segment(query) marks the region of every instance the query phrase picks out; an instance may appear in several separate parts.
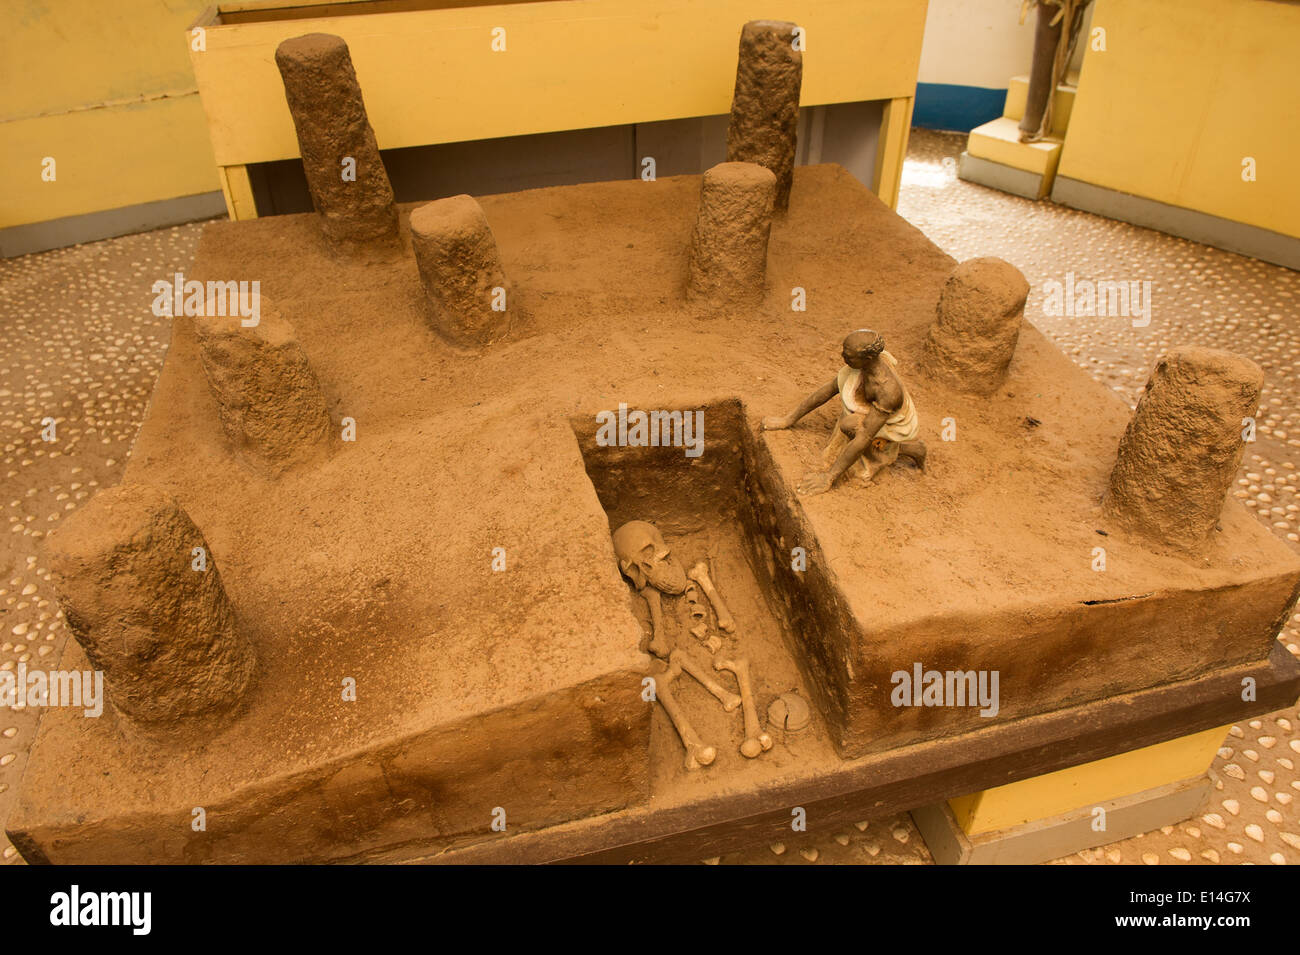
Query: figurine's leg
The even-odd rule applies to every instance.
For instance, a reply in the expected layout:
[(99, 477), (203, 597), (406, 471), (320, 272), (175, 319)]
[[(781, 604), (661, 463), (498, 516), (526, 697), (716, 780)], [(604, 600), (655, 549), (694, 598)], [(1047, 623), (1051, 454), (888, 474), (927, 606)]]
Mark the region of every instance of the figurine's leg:
[[(864, 416), (857, 414), (848, 414), (841, 416), (836, 426), (831, 432), (831, 437), (822, 454), (822, 465), (829, 470), (840, 457), (848, 443), (859, 436), (865, 423)], [(849, 465), (848, 470), (861, 471), (865, 478), (865, 460), (859, 460)]]
[(833, 465), (850, 439), (837, 427), (831, 429), (829, 440), (821, 455), (821, 461), (823, 468), (828, 469)]
[(897, 443), (887, 442), (890, 447), (881, 448), (873, 458), (872, 451), (873, 440), (870, 436), (878, 432), (885, 422), (883, 412), (872, 415), (847, 415), (841, 418), (837, 428), (838, 434), (846, 434), (852, 431), (852, 437), (843, 447), (837, 459), (828, 471), (806, 475), (796, 487), (797, 494), (808, 495), (826, 493), (840, 476), (851, 469), (862, 469), (864, 479), (870, 481), (879, 469), (893, 462), (897, 456)]
[(925, 443), (919, 439), (914, 441), (904, 442), (899, 447), (899, 456), (909, 458), (920, 470), (924, 471), (927, 455), (927, 449)]
[(862, 458), (866, 471), (862, 478), (868, 482), (872, 481), (880, 471), (894, 463), (899, 456), (901, 446), (895, 442), (876, 439), (871, 442)]

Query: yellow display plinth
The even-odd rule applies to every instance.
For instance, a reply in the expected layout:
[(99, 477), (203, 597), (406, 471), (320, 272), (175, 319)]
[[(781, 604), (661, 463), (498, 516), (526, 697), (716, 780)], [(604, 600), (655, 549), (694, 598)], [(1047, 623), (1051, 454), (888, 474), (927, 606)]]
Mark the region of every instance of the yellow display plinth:
[(1229, 729), (1228, 725), (1064, 770), (952, 799), (949, 804), (958, 823), (968, 836), (1005, 829), (1191, 778), (1206, 772)]
[(1049, 181), (1055, 174), (1061, 151), (1061, 142), (1049, 140), (1031, 143), (1020, 143), (1019, 138), (1018, 120), (1007, 117), (1002, 117), (974, 129), (969, 135), (967, 149), (970, 155), (1044, 177)]

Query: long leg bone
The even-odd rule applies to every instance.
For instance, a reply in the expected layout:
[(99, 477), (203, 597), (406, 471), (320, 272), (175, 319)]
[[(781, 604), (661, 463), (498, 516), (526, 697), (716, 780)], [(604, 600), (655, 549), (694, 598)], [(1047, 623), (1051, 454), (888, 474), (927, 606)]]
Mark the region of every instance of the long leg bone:
[(756, 758), (761, 752), (772, 749), (773, 741), (769, 735), (761, 731), (751, 685), (747, 659), (739, 658), (734, 661), (725, 659), (714, 660), (714, 669), (719, 670), (729, 670), (736, 676), (743, 702), (743, 710), (746, 738), (739, 749), (746, 758)]
[(716, 755), (716, 748), (703, 744), (670, 691), (670, 684), (681, 672), (680, 668), (673, 663), (667, 671), (659, 676), (655, 690), (656, 699), (660, 702), (675, 728), (686, 750), (685, 766), (686, 770), (697, 770), (714, 762)]
[(709, 575), (707, 566), (703, 561), (694, 565), (688, 573), (688, 577), (699, 585), (711, 603), (717, 616), (718, 628), (730, 634), (735, 631), (735, 623), (719, 595)]
[(742, 698), (726, 689), (711, 676), (707, 669), (699, 664), (688, 654), (680, 650), (674, 650), (670, 655), (670, 663), (691, 675), (722, 704), (724, 711), (730, 713), (742, 705)]
[(648, 647), (651, 653), (662, 658), (667, 658), (670, 652), (670, 648), (664, 636), (665, 630), (662, 611), (661, 598), (660, 592), (652, 587), (648, 586), (639, 591), (649, 606), (652, 623), (652, 631), (651, 640)]

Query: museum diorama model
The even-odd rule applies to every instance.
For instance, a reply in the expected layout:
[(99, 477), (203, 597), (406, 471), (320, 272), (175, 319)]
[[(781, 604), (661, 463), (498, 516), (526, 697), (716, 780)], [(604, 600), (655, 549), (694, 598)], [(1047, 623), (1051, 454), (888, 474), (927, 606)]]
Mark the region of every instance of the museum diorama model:
[[(121, 486), (103, 491), (49, 536), (47, 557), (71, 634), (63, 668), (103, 671), (110, 705), (97, 720), (57, 708), (45, 713), (8, 834), (28, 861), (99, 863), (702, 858), (788, 825), (791, 805), (849, 820), (1054, 770), (1241, 717), (1240, 681), (1255, 680), (1258, 713), (1290, 702), (1295, 677), (1276, 658), (1274, 637), (1300, 586), (1300, 561), (1225, 494), (1243, 457), (1242, 422), (1257, 413), (1262, 376), (1254, 362), (1222, 351), (1178, 347), (1160, 360), (1134, 413), (1022, 320), (1028, 285), (1014, 265), (989, 257), (956, 264), (837, 165), (794, 167), (803, 52), (794, 24), (757, 20), (742, 27), (725, 161), (698, 175), (599, 183), (397, 205), (344, 40), (319, 33), (285, 40), (275, 53), (316, 213), (207, 225), (191, 279), (175, 292), (170, 353)], [(235, 314), (219, 291), (253, 279), (261, 285), (257, 314)], [(957, 673), (970, 698), (941, 698)]]

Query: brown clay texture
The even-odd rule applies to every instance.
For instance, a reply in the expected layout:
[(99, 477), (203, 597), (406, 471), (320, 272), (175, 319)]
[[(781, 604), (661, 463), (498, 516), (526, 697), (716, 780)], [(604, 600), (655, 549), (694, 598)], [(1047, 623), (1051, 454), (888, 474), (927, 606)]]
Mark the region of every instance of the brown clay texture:
[(926, 337), (923, 361), (930, 373), (961, 390), (977, 394), (989, 394), (1004, 382), (1018, 342), (1029, 285), (1017, 268), (999, 258), (983, 257), (964, 261), (951, 273), (940, 296), (935, 320)]
[[(234, 614), (206, 540), (177, 502), (167, 492), (145, 485), (122, 485), (102, 492), (70, 517), (47, 541), (47, 554), (66, 623), (94, 667), (104, 671), (107, 696), (119, 711), (142, 722), (171, 721), (203, 712), (227, 709), (240, 699), (254, 671), (253, 647), (237, 629)], [(193, 570), (195, 547), (206, 551), (206, 570)]]
[[(1058, 381), (1086, 373), (1122, 397), (1122, 417), (1096, 404), (1096, 395), (1083, 396), (1089, 410), (1100, 410), (1106, 422), (1106, 441), (1088, 441), (1080, 456), (1067, 454), (1060, 476), (1069, 477), (1082, 468), (1098, 498), (1104, 489), (1120, 435), (1156, 359), (1173, 345), (1195, 343), (1228, 346), (1256, 357), (1266, 373), (1257, 443), (1249, 444), (1234, 494), (1245, 506), (1227, 508), (1276, 536), (1281, 547), (1300, 547), (1300, 471), (1295, 468), (1300, 447), (1300, 406), (1294, 356), (1300, 353), (1300, 323), (1295, 322), (1300, 273), (1067, 208), (1028, 201), (956, 179), (945, 171), (965, 148), (966, 136), (913, 129), (901, 210), (935, 242), (960, 259), (992, 252), (1020, 265), (1033, 286), (1027, 313), (1072, 360), (1053, 370)], [(189, 265), (203, 225), (184, 226), (0, 261), (11, 321), (0, 329), (0, 351), (11, 358), (0, 371), (0, 406), (7, 417), (6, 439), (16, 447), (4, 456), (11, 494), (3, 497), (6, 533), (0, 534), (0, 610), (4, 611), (0, 667), (51, 666), (70, 642), (45, 562), (38, 554), (50, 530), (87, 505), (98, 486), (118, 483), (161, 367), (173, 320), (140, 312), (154, 278)], [(1066, 864), (1184, 865), (1300, 862), (1300, 780), (1296, 779), (1296, 760), (1300, 760), (1300, 720), (1294, 705), (1270, 717), (1236, 724), (1214, 764), (1218, 789), (1203, 813), (1184, 823), (1063, 859)], [(877, 290), (861, 299), (847, 299), (849, 289), (831, 273), (813, 303), (834, 295), (833, 304), (860, 310), (864, 322), (893, 333), (890, 315), (896, 309), (924, 329), (943, 282), (943, 267), (926, 265), (921, 289), (895, 298), (882, 274), (907, 275), (906, 256), (929, 262), (922, 249), (907, 243), (907, 231), (897, 221), (864, 220), (860, 235), (845, 233), (843, 258), (831, 251), (844, 275), (861, 274)], [(487, 200), (508, 266), (531, 290), (554, 300), (576, 284), (591, 294), (556, 325), (559, 335), (585, 315), (611, 308), (629, 309), (622, 287), (566, 272), (564, 287), (542, 281), (552, 270), (563, 270), (582, 246), (586, 222), (576, 217), (577, 203), (539, 211), (520, 222), (518, 230)], [(770, 837), (755, 836), (755, 851), (722, 858), (723, 865), (733, 860), (783, 864), (876, 863), (926, 859), (926, 853), (906, 814), (830, 828), (811, 815), (809, 833), (785, 835), (769, 849)], [(1062, 277), (1067, 267), (1089, 275), (1109, 275), (1128, 267), (1154, 279), (1163, 296), (1163, 312), (1177, 320), (1134, 329), (1127, 320), (1099, 323), (1095, 317), (1050, 317), (1041, 309), (1043, 280)], [(391, 303), (377, 304), (358, 291), (354, 299), (339, 298), (346, 308), (328, 308), (315, 298), (299, 311), (284, 303), (332, 394), (344, 362), (322, 356), (319, 345), (363, 333), (371, 325), (392, 320)], [(170, 390), (153, 405), (169, 402), (181, 417), (192, 400), (204, 425), (198, 449), (186, 441), (183, 453), (201, 455), (212, 479), (224, 474), (242, 475), (218, 424), (197, 359), (189, 367), (196, 386), (182, 394)], [(8, 816), (30, 763), (27, 755), (40, 717), (40, 709), (6, 710), (0, 724), (0, 818)], [(755, 330), (737, 324), (674, 326), (672, 344), (650, 353), (666, 362), (670, 354), (700, 373), (721, 372), (705, 364), (712, 353), (737, 361), (726, 341), (713, 335), (719, 326), (737, 337)], [(207, 766), (201, 753), (185, 752), (174, 760), (143, 753), (131, 777), (149, 781), (138, 784), (143, 792), (178, 785), (177, 809), (187, 798), (212, 798), (183, 780), (197, 761), (202, 764), (192, 779), (212, 780), (223, 770)], [(951, 505), (926, 495), (923, 510), (912, 505), (918, 487), (903, 468), (890, 468), (878, 485), (859, 494), (854, 488), (844, 491), (859, 509), (873, 492), (886, 494), (878, 514), (873, 510), (867, 520), (885, 520), (891, 512), (922, 522), (928, 513), (949, 514)], [(322, 260), (319, 270), (304, 275), (304, 291), (321, 287), (330, 274), (315, 217), (294, 217), (297, 242), (248, 249), (248, 277), (262, 277), (260, 262), (273, 250), (294, 250), (293, 254)], [(771, 414), (813, 385), (819, 368), (844, 334), (827, 326), (821, 339), (804, 342), (802, 329), (780, 326), (798, 342), (796, 367), (810, 372), (774, 397)], [(651, 209), (646, 230), (671, 229), (673, 248), (681, 251), (668, 264), (684, 268), (698, 185), (694, 183), (668, 221)], [(252, 568), (235, 559), (236, 550), (220, 545), (222, 530), (198, 498), (185, 501), (220, 554), (223, 578), (237, 602), (240, 576)], [(71, 792), (66, 804), (81, 814), (91, 802), (75, 787), (68, 766), (92, 761), (71, 747), (51, 750), (50, 794)], [(989, 468), (968, 485), (972, 494), (998, 490), (1002, 474), (1013, 474), (1019, 466), (1001, 456), (1007, 445), (1006, 435), (975, 448), (973, 456), (991, 456)], [(527, 260), (512, 258), (515, 249), (540, 239), (537, 223), (558, 222), (561, 229), (572, 223), (545, 269), (529, 272), (524, 265), (536, 259), (530, 245)], [(276, 712), (275, 719), (255, 724), (265, 750), (282, 744), (293, 752), (305, 748), (295, 720), (308, 714)], [(1023, 587), (1016, 548), (987, 561), (981, 578)], [(383, 645), (387, 629), (377, 629), (354, 644), (360, 649), (379, 641), (378, 663), (394, 658), (404, 668), (414, 634)], [(613, 251), (628, 244), (624, 272), (656, 279), (653, 270), (637, 270), (633, 256), (645, 248), (641, 236), (629, 228), (604, 239)], [(325, 710), (329, 733), (349, 747), (356, 741), (350, 724), (339, 724), (349, 712), (377, 695), (363, 692), (359, 702)], [(571, 387), (580, 373), (577, 363), (569, 370), (557, 356), (538, 368), (542, 388)], [(770, 693), (789, 689), (763, 657), (749, 650), (765, 706)], [(732, 596), (739, 569), (712, 566), (730, 608), (746, 627), (744, 599)], [(1018, 497), (1036, 501), (1034, 487), (1016, 487), (1005, 503), (991, 502), (982, 526), (1019, 510)], [(60, 421), (60, 443), (50, 447), (34, 425), (46, 413), (68, 415)], [(1058, 417), (1042, 413), (1041, 387), (1025, 392), (1043, 425), (1024, 432), (1031, 456), (1035, 435)], [(459, 660), (482, 661), (501, 651), (488, 643), (476, 653), (440, 654), (441, 668), (457, 667)], [(289, 632), (289, 620), (275, 618), (278, 597), (267, 597), (250, 615), (274, 618), (268, 632)], [(773, 283), (784, 279), (783, 258), (786, 246), (779, 225), (770, 248)], [(336, 817), (339, 830), (366, 822), (375, 802), (358, 799), (356, 812)], [(934, 466), (960, 453), (965, 441), (945, 444), (933, 432)], [(382, 373), (381, 352), (345, 356), (348, 363), (361, 362), (368, 377)], [(299, 661), (314, 645), (308, 640), (297, 646), (267, 648), (267, 655)], [(421, 295), (413, 267), (384, 281), (400, 282), (415, 302)], [(197, 843), (205, 834), (192, 832), (188, 810), (176, 813), (174, 830)], [(806, 465), (815, 464), (826, 434), (815, 428), (809, 436)], [(1281, 638), (1294, 655), (1300, 614), (1291, 616)], [(381, 724), (419, 704), (417, 697), (372, 717)], [(937, 422), (943, 402), (930, 395), (921, 408), (927, 423)], [(23, 861), (14, 846), (0, 838), (0, 865)], [(383, 543), (384, 537), (357, 527), (357, 549)], [(715, 702), (696, 686), (697, 710), (722, 715)], [(238, 490), (243, 476), (201, 499), (216, 502)], [(769, 374), (764, 365), (744, 363), (742, 369), (754, 381)], [(789, 314), (789, 301), (773, 304), (772, 327)], [(269, 779), (280, 767), (258, 763), (252, 772)], [(890, 552), (878, 571), (886, 582), (893, 580), (887, 564), (899, 556)], [(759, 331), (764, 348), (792, 347)], [(1039, 481), (1046, 508), (1055, 476)], [(208, 748), (226, 752), (237, 747), (223, 736)], [(93, 738), (84, 753), (108, 745), (108, 735)], [(311, 610), (290, 595), (291, 615)], [(189, 340), (189, 322), (176, 322), (177, 336)], [(335, 665), (305, 681), (309, 686), (336, 671)], [(796, 736), (801, 742), (820, 732), (819, 723)], [(673, 765), (680, 766), (680, 744), (671, 739)], [(1042, 562), (1046, 554), (1032, 549), (1024, 563)], [(671, 296), (671, 284), (659, 281), (651, 290)], [(533, 777), (511, 771), (509, 779), (516, 786)], [(812, 184), (801, 182), (797, 195), (817, 194)], [(357, 271), (356, 289), (376, 284)], [(627, 588), (614, 569), (607, 586)], [(982, 415), (986, 401), (958, 411)], [(637, 317), (632, 333), (658, 319)], [(757, 622), (773, 619), (761, 606), (755, 606)], [(908, 350), (890, 342), (890, 348), (907, 361)], [(741, 760), (733, 745), (722, 747), (723, 754)], [(972, 566), (969, 556), (955, 570), (959, 576)], [(873, 298), (890, 296), (878, 315)], [(630, 333), (625, 361), (635, 361)], [(46, 712), (42, 724), (59, 720), (57, 712)], [(709, 417), (706, 432), (712, 444), (715, 422)], [(83, 655), (75, 643), (68, 648), (80, 661)], [(576, 597), (590, 621), (596, 615)], [(297, 533), (277, 524), (275, 534)], [(904, 247), (906, 257), (895, 257), (891, 250)], [(798, 284), (807, 284), (819, 278), (803, 275)], [(909, 530), (915, 551), (919, 530)], [(400, 795), (418, 798), (414, 786)], [(316, 322), (328, 326), (317, 339)], [(271, 805), (282, 818), (282, 801)], [(260, 561), (250, 547), (250, 565)], [(656, 725), (667, 720), (653, 710)], [(829, 203), (816, 210), (830, 216)], [(286, 251), (277, 261), (294, 261)]]
[[(397, 235), (397, 223), (393, 193), (367, 113), (347, 45), (340, 37), (327, 34), (308, 34), (283, 41), (276, 50), (276, 57), (296, 131), (308, 185), (326, 235), (333, 241), (363, 242)], [(343, 179), (343, 162), (347, 157), (355, 160), (355, 182)]]
[(438, 333), (454, 343), (469, 346), (482, 345), (502, 336), (508, 329), (509, 301), (505, 312), (492, 309), (493, 290), (506, 285), (494, 236), (480, 205), (469, 195), (460, 195), (425, 204), (415, 209), (410, 218), (412, 247), (428, 303), (431, 324)]
[(1121, 441), (1110, 479), (1105, 509), (1108, 516), (1123, 526), (1189, 551), (1202, 547), (1214, 529), (1244, 453), (1244, 418), (1253, 417), (1259, 406), (1263, 377), (1261, 369), (1251, 360), (1224, 350), (1201, 347), (1176, 348), (1158, 362)]
[(726, 162), (713, 167), (703, 175), (698, 213), (691, 244), (687, 298), (718, 304), (755, 305), (762, 301), (776, 180), (772, 173), (762, 166), (747, 162)]
[[(752, 793), (791, 772), (836, 772), (841, 755), (941, 738), (1262, 658), (1300, 572), (1293, 556), (1240, 507), (1226, 507), (1205, 562), (1100, 534), (1101, 500), (1131, 407), (1075, 367), (1026, 322), (1005, 388), (976, 399), (915, 366), (953, 262), (838, 167), (799, 168), (797, 200), (772, 230), (767, 269), (771, 292), (757, 309), (704, 322), (679, 304), (701, 187), (698, 177), (599, 183), (482, 198), (507, 269), (530, 308), (512, 343), (471, 356), (445, 346), (428, 327), (422, 287), (411, 255), (334, 257), (311, 215), (208, 225), (193, 273), (197, 279), (257, 278), (294, 326), (335, 408), (359, 421), (358, 442), (265, 482), (239, 468), (204, 379), (190, 322), (175, 323), (169, 356), (125, 476), (165, 487), (183, 502), (222, 558), (223, 581), (259, 656), (258, 680), (238, 718), (201, 748), (167, 748), (123, 737), (111, 723), (56, 709), (45, 713), (8, 829), (59, 862), (191, 857), (210, 861), (352, 858), (398, 846), (491, 838), (489, 809), (506, 801), (512, 829), (547, 825), (627, 805), (678, 806), (697, 796)], [(814, 724), (753, 761), (739, 754), (741, 724), (700, 687), (684, 681), (681, 702), (719, 758), (706, 772), (688, 773), (666, 715), (641, 699), (642, 601), (620, 577), (609, 534), (618, 521), (653, 518), (686, 563), (704, 559), (739, 627), (729, 654), (749, 657), (760, 713), (781, 693), (797, 689), (813, 706)], [(914, 396), (932, 455), (926, 472), (890, 467), (872, 485), (846, 484), (813, 499), (794, 496), (792, 485), (818, 463), (838, 409), (826, 406), (788, 432), (757, 432), (760, 417), (783, 412), (836, 373), (844, 333), (860, 324), (882, 330)], [(890, 706), (890, 674), (918, 662), (937, 669), (1000, 669), (1004, 705), (993, 720), (967, 709)], [(705, 409), (703, 456), (689, 459), (680, 447), (587, 447), (599, 413), (619, 407)], [(196, 804), (232, 813), (220, 827), (194, 834), (187, 821)], [(742, 488), (753, 513), (720, 534), (726, 497)], [(810, 309), (792, 322), (788, 288), (808, 288)], [(1111, 552), (1107, 572), (1094, 572), (1088, 554), (1099, 541)], [(795, 583), (821, 613), (783, 606)], [(807, 548), (808, 570), (795, 581), (790, 550)], [(342, 677), (358, 678), (356, 701), (339, 698)], [(958, 440), (942, 439), (943, 418), (959, 422)], [(505, 572), (491, 569), (494, 547), (508, 555)], [(81, 647), (69, 645), (66, 667), (82, 662)], [(797, 641), (781, 632), (789, 612)]]
[(267, 303), (262, 301), (259, 325), (245, 329), (238, 317), (208, 315), (194, 318), (200, 360), (224, 431), (237, 448), (253, 461), (276, 470), (308, 455), (328, 439), (330, 420), (321, 386), (289, 322)]
[(728, 135), (726, 159), (730, 162), (755, 162), (771, 170), (776, 177), (775, 210), (781, 212), (787, 208), (792, 184), (802, 69), (802, 53), (794, 48), (794, 24), (780, 21), (750, 21), (742, 29)]

